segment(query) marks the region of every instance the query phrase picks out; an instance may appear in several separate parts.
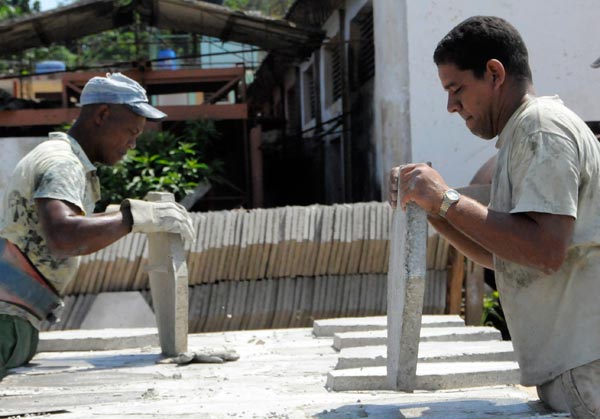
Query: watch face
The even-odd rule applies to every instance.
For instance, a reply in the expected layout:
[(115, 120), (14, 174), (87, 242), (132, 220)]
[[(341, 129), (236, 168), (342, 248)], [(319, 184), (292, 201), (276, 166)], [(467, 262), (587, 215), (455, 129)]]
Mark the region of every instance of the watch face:
[(460, 197), (460, 194), (455, 190), (451, 189), (446, 192), (447, 197), (451, 200), (453, 201), (457, 201)]

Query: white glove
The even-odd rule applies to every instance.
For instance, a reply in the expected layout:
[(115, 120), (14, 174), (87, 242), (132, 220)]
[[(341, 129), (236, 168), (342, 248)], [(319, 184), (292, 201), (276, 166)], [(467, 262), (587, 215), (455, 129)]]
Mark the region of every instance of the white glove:
[(129, 209), (133, 219), (132, 232), (153, 233), (159, 232), (176, 233), (180, 234), (184, 240), (194, 241), (195, 237), (195, 232), (192, 220), (186, 209), (180, 204), (173, 202), (150, 202), (132, 199), (126, 199), (121, 203), (121, 207)]
[(219, 349), (205, 348), (198, 350), (181, 353), (177, 356), (163, 359), (156, 361), (157, 364), (170, 364), (175, 363), (181, 365), (192, 363), (223, 363), (238, 360), (240, 357), (235, 350), (225, 349), (227, 348)]

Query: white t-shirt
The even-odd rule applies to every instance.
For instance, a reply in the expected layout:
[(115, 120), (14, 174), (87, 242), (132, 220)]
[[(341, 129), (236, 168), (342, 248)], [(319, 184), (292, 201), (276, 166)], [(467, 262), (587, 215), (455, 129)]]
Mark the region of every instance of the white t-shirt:
[(566, 260), (556, 273), (547, 275), (540, 271), (494, 257), (496, 280), (502, 304), (521, 370), (521, 383), (525, 385), (541, 385), (567, 370), (600, 359), (600, 219), (600, 143), (584, 122), (556, 97), (532, 98), (515, 111), (500, 134), (497, 144), (499, 150), (497, 167), (492, 183), (490, 209), (510, 213), (534, 212), (567, 215), (576, 218), (574, 232)]
[[(3, 197), (3, 210), (0, 217), (0, 235), (18, 246), (60, 294), (77, 273), (79, 257), (58, 259), (52, 256), (42, 235), (34, 201), (38, 198), (47, 198), (63, 200), (72, 204), (79, 208), (84, 215), (93, 213), (95, 203), (100, 197), (100, 189), (95, 167), (89, 160), (76, 140), (64, 133), (55, 132), (49, 134), (49, 138), (37, 146), (22, 159), (15, 168)], [(39, 322), (31, 315), (19, 307), (0, 301), (0, 314), (18, 315), (29, 320), (34, 326), (39, 327)]]

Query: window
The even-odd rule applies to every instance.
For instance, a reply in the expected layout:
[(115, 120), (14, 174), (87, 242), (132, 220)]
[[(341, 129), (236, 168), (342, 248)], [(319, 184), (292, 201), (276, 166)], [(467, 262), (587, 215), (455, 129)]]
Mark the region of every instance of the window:
[(375, 69), (375, 54), (373, 30), (373, 15), (372, 6), (369, 4), (364, 7), (354, 18), (351, 22), (350, 27), (350, 46), (349, 50), (350, 72), (350, 82), (352, 89), (358, 88), (374, 77)]
[(325, 104), (329, 107), (339, 99), (341, 98), (343, 85), (340, 48), (341, 48), (341, 38), (338, 33), (327, 43), (324, 49), (325, 55)]
[(315, 82), (313, 68), (311, 64), (303, 73), (303, 123), (305, 124), (309, 123), (313, 118), (314, 120), (317, 110), (316, 101)]

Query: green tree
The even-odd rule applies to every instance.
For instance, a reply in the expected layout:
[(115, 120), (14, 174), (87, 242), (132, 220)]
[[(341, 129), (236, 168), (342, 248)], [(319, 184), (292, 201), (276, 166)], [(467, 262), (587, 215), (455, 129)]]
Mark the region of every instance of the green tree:
[(283, 17), (293, 2), (293, 0), (225, 0), (223, 4), (225, 6), (237, 10), (257, 10), (268, 16), (279, 17)]
[(0, 20), (17, 17), (35, 12), (40, 12), (40, 0), (34, 0), (31, 6), (29, 0), (0, 0)]

